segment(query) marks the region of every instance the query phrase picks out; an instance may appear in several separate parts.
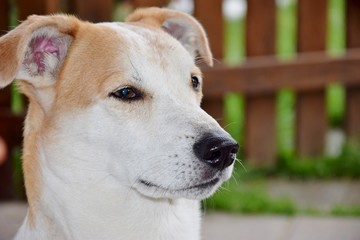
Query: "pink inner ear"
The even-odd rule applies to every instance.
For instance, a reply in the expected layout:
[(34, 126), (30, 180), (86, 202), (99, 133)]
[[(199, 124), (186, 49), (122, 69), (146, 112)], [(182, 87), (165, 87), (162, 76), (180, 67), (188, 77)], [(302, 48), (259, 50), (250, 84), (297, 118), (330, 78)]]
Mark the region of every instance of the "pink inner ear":
[(44, 36), (39, 36), (41, 37), (36, 37), (32, 40), (30, 44), (30, 48), (32, 53), (32, 57), (31, 61), (35, 63), (38, 67), (38, 73), (41, 73), (45, 71), (45, 65), (44, 60), (45, 58), (45, 54), (51, 54), (55, 56), (55, 57), (59, 57), (59, 46), (57, 46), (55, 42), (56, 42), (55, 38), (48, 38)]
[(167, 23), (162, 26), (163, 30), (170, 34), (171, 35), (175, 38), (179, 40), (183, 39), (182, 38), (186, 33), (186, 28), (183, 26), (174, 22), (168, 21)]

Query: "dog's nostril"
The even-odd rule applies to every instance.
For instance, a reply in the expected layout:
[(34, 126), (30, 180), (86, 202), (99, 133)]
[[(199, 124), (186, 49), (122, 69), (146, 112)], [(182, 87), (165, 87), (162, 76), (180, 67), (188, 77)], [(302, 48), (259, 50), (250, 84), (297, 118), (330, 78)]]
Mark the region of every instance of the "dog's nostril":
[(216, 160), (220, 158), (221, 156), (221, 152), (218, 148), (214, 148), (210, 150), (210, 156), (204, 160)]
[(194, 145), (194, 151), (196, 156), (202, 161), (219, 170), (222, 170), (229, 166), (234, 162), (236, 158), (236, 154), (239, 148), (238, 144), (231, 138), (227, 137), (219, 137), (212, 135), (208, 135), (203, 138)]

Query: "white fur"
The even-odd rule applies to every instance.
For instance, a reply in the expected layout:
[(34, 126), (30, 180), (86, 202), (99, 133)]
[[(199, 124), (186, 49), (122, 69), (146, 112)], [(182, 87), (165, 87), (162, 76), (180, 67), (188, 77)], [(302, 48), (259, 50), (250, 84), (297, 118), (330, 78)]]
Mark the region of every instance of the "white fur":
[[(146, 91), (148, 97), (143, 101), (128, 103), (109, 97), (97, 100), (91, 107), (74, 112), (62, 114), (53, 124), (53, 130), (41, 136), (39, 157), (42, 180), (42, 193), (35, 217), (35, 228), (30, 228), (26, 218), (16, 239), (41, 240), (71, 239), (82, 240), (114, 239), (132, 240), (158, 239), (171, 240), (200, 240), (200, 210), (199, 201), (211, 195), (221, 183), (230, 177), (232, 170), (231, 166), (222, 171), (216, 172), (207, 165), (197, 159), (193, 152), (193, 145), (206, 132), (216, 132), (226, 134), (213, 119), (200, 108), (200, 98), (191, 87), (191, 72), (194, 65), (194, 59), (179, 42), (165, 33), (157, 32), (143, 28), (118, 24), (105, 23), (98, 25), (115, 32), (125, 39), (129, 50), (113, 61), (124, 62), (123, 57), (128, 57), (119, 73), (114, 73), (107, 81), (111, 82), (112, 90), (131, 85)], [(209, 180), (209, 175), (221, 179), (215, 186), (204, 189), (190, 188)], [(153, 40), (160, 42), (161, 51), (149, 43)], [(139, 180), (151, 182), (158, 187), (144, 185)]]

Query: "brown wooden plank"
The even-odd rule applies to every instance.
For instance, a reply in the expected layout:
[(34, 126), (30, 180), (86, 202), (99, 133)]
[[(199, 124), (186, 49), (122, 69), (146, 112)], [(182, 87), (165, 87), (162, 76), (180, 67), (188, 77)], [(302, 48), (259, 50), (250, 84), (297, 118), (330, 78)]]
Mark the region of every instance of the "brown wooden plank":
[(346, 132), (347, 134), (350, 138), (360, 140), (360, 85), (355, 87), (354, 86), (348, 87), (347, 86), (346, 97)]
[(4, 89), (0, 89), (0, 109), (4, 108), (9, 109), (11, 108), (11, 87), (9, 86)]
[[(327, 129), (325, 97), (325, 90), (317, 90), (319, 91), (306, 92), (297, 94), (297, 116), (296, 143), (298, 153), (303, 156), (316, 156), (322, 154), (324, 149), (325, 136)], [(311, 0), (298, 0), (298, 52), (308, 52), (325, 50), (326, 46), (327, 0), (319, 0), (315, 1)]]
[(206, 98), (206, 96), (205, 96), (201, 105), (202, 108), (210, 115), (222, 126), (224, 126), (225, 122), (224, 121), (224, 107), (223, 98)]
[(356, 0), (347, 0), (346, 3), (346, 42), (347, 48), (360, 48), (360, 1)]
[(305, 92), (297, 95), (297, 129), (296, 137), (297, 149), (298, 153), (305, 157), (312, 156), (316, 156), (322, 153), (324, 148), (325, 140), (324, 142), (325, 134), (327, 129), (327, 125), (325, 107), (324, 89), (322, 89), (317, 91)]
[(112, 13), (114, 2), (113, 0), (85, 0), (87, 1), (81, 0), (72, 0), (74, 1), (69, 1), (69, 12), (76, 15), (77, 16), (82, 19), (85, 20), (93, 22), (108, 22), (112, 20)]
[(274, 0), (248, 0), (247, 3), (246, 28), (246, 55), (252, 57), (256, 56), (271, 55), (275, 54), (275, 21), (276, 5)]
[(254, 96), (248, 95), (245, 96), (245, 144), (246, 159), (250, 161), (253, 164), (259, 166), (264, 166), (274, 164), (276, 160), (277, 148), (276, 142), (275, 119), (276, 114), (275, 109), (276, 98), (275, 93), (265, 95), (258, 95)]
[(245, 131), (245, 149), (246, 159), (256, 166), (267, 166), (273, 164), (276, 159), (277, 150), (276, 146), (275, 117), (275, 98), (273, 93), (269, 95), (265, 95), (248, 97), (246, 98)]
[(311, 0), (298, 0), (298, 25), (297, 23), (298, 39), (297, 44), (299, 52), (303, 52), (318, 51), (325, 50), (326, 44), (327, 8), (327, 0), (317, 0), (315, 1)]
[(26, 0), (18, 0), (17, 2), (18, 10), (18, 14), (19, 20), (24, 20), (30, 15), (35, 14), (42, 15), (56, 13), (60, 11), (60, 0), (30, 0), (32, 1)]
[[(348, 85), (346, 88), (346, 111), (345, 118), (346, 132), (348, 136), (352, 138), (356, 138), (360, 141), (360, 86), (353, 87)], [(347, 0), (346, 5), (346, 19), (347, 23), (346, 26), (346, 40), (347, 48), (360, 48), (360, 1), (356, 0)], [(360, 82), (360, 74), (356, 79)]]
[(224, 40), (223, 36), (224, 30), (223, 25), (224, 27), (224, 22), (222, 14), (222, 0), (210, 0), (212, 1), (204, 0), (194, 0), (194, 15), (204, 27), (209, 39), (210, 45), (211, 50), (214, 58), (219, 59), (223, 59), (223, 44)]
[(9, 2), (8, 0), (0, 0), (0, 32), (0, 36), (4, 34), (5, 34), (8, 29), (9, 25), (9, 15), (10, 11)]
[(224, 65), (219, 65), (212, 68), (204, 68), (203, 71), (205, 75), (204, 94), (207, 97), (219, 97), (231, 91), (249, 94), (260, 94), (274, 92), (281, 88), (289, 88), (300, 91), (307, 91), (318, 90), (324, 87), (330, 83), (339, 83), (351, 85), (359, 85), (360, 67), (360, 49), (356, 50), (348, 50), (346, 55), (339, 57), (330, 57), (323, 53), (306, 53), (300, 54), (295, 60), (283, 62), (284, 61), (277, 61), (272, 57), (262, 57), (252, 58), (240, 66), (232, 67)]
[(170, 1), (171, 0), (131, 0), (132, 3), (135, 8), (146, 7), (162, 7), (167, 6)]
[[(245, 148), (246, 158), (254, 164), (259, 166), (270, 165), (274, 163), (276, 159), (276, 152), (275, 109), (276, 96), (274, 91), (265, 95), (259, 95), (255, 96), (249, 95), (245, 95)], [(248, 57), (252, 57), (268, 55), (273, 55), (275, 52), (275, 12), (276, 8), (275, 0), (269, 0), (265, 1), (259, 0), (247, 0), (246, 32), (246, 53)]]

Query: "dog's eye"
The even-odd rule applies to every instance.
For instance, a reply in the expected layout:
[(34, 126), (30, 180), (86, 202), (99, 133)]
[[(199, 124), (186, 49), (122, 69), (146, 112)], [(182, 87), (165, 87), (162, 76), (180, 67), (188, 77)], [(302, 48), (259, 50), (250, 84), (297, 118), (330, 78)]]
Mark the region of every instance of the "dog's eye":
[(192, 85), (195, 91), (199, 91), (200, 87), (200, 82), (198, 77), (194, 75), (191, 76)]
[(134, 88), (130, 87), (125, 87), (110, 93), (111, 98), (112, 97), (114, 97), (121, 100), (130, 101), (137, 100), (141, 98), (142, 98), (141, 92), (138, 90)]

